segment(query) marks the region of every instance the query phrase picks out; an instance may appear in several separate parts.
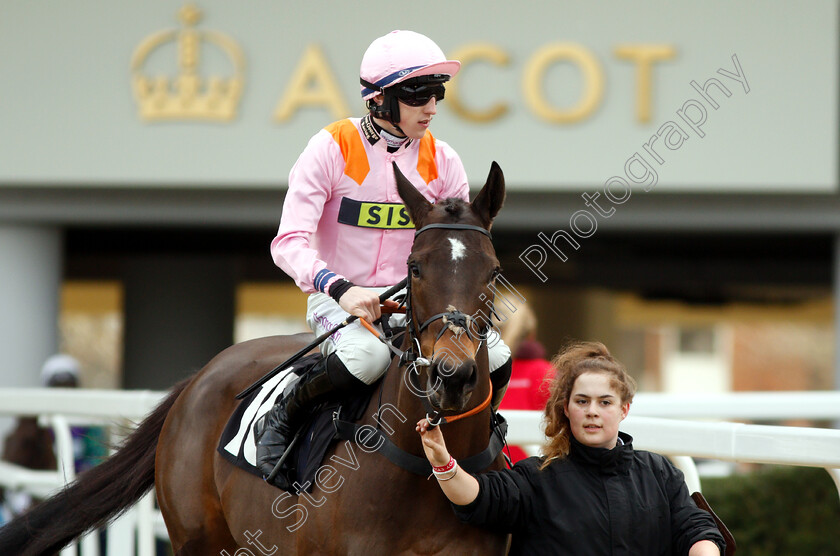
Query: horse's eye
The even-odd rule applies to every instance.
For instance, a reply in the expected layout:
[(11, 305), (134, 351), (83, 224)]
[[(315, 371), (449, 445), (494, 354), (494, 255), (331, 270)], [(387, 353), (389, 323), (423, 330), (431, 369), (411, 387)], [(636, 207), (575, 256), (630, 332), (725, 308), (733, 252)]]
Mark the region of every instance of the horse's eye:
[(492, 282), (496, 280), (496, 279), (501, 274), (502, 270), (500, 267), (495, 267), (491, 273), (490, 280), (488, 281)]
[(419, 267), (416, 263), (412, 263), (409, 265), (409, 269), (413, 278), (419, 278), (420, 276), (420, 271)]

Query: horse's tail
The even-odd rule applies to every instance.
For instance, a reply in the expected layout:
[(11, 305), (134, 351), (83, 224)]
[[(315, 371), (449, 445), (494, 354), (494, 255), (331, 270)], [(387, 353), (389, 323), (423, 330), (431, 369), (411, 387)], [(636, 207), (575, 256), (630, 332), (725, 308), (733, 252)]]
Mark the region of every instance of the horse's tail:
[(140, 424), (126, 439), (115, 454), (99, 465), (88, 470), (61, 491), (0, 529), (0, 554), (31, 556), (54, 553), (90, 530), (101, 527), (131, 507), (154, 486), (156, 446), (166, 417), (176, 400), (193, 378), (189, 378), (176, 385), (171, 392)]

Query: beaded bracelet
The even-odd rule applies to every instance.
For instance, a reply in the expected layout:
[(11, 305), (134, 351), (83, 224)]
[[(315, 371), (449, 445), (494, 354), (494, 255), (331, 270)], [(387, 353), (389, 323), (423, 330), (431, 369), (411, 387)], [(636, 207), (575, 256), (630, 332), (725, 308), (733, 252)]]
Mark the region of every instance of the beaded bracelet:
[(448, 473), (452, 473), (448, 476), (444, 478), (445, 473), (441, 474), (435, 474), (436, 477), (438, 481), (447, 481), (452, 479), (457, 473), (458, 469), (457, 465)]

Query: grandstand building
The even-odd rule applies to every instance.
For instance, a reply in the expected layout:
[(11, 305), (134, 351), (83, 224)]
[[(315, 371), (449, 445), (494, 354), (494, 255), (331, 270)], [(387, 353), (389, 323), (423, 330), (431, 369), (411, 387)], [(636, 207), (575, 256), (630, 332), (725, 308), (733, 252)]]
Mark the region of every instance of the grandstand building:
[(439, 108), (431, 132), (459, 151), (476, 192), (494, 159), (505, 171), (508, 198), (492, 232), (511, 300), (524, 298), (538, 312), (540, 338), (552, 352), (568, 338), (602, 339), (655, 391), (836, 389), (840, 376), (834, 354), (840, 256), (840, 200), (838, 190), (838, 1), (676, 4), (546, 2), (524, 12), (517, 3), (432, 2), (374, 18), (355, 5), (281, 2), (111, 3), (77, 0), (71, 3), (14, 2), (4, 6), (0, 27), (0, 345), (4, 358), (0, 378), (3, 386), (36, 386), (41, 363), (56, 350), (71, 351), (86, 365), (86, 386), (166, 389), (232, 343), (247, 337), (303, 330), (304, 296), (272, 262), (267, 248), (278, 227), (289, 170), (313, 133), (336, 119), (364, 114), (358, 86), (358, 62), (370, 41), (397, 27), (426, 33), (464, 65)]

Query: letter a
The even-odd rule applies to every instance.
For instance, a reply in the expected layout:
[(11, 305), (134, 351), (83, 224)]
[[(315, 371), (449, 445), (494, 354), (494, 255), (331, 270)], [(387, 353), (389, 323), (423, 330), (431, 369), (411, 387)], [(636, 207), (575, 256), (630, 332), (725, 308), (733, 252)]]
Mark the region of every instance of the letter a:
[(303, 106), (322, 106), (328, 108), (336, 119), (341, 119), (350, 115), (350, 111), (325, 57), (318, 45), (310, 45), (306, 50), (288, 86), (276, 108), (274, 115), (275, 120), (283, 122), (289, 119), (297, 109)]

